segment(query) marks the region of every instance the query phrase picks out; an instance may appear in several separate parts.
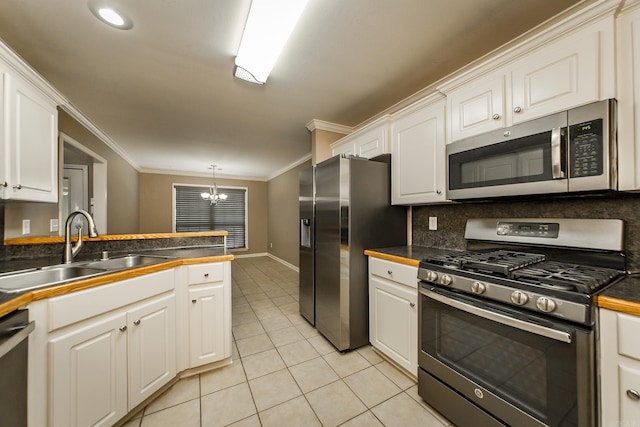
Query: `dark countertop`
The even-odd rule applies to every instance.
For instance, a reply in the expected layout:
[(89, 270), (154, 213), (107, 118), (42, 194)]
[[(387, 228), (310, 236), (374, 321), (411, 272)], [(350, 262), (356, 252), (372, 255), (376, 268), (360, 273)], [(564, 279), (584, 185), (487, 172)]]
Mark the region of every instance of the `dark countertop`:
[(628, 276), (620, 281), (607, 288), (596, 297), (597, 307), (605, 308), (629, 314), (640, 315), (640, 274), (634, 274)]
[(365, 255), (400, 263), (407, 265), (418, 266), (420, 261), (421, 261), (430, 255), (438, 253), (451, 252), (452, 250), (433, 248), (421, 246), (400, 246), (398, 247), (377, 248), (364, 251)]
[[(116, 271), (102, 275), (69, 282), (44, 288), (22, 292), (7, 293), (0, 291), (0, 316), (7, 314), (36, 300), (71, 292), (93, 286), (98, 286), (120, 280), (140, 274), (145, 274), (169, 268), (173, 268), (180, 265), (233, 260), (233, 255), (222, 247), (189, 247), (185, 248), (160, 249), (129, 252), (141, 255), (152, 255), (166, 257), (166, 261), (154, 265), (137, 267), (129, 269)], [(22, 270), (39, 268), (59, 264), (60, 258), (40, 258), (0, 261), (0, 273), (16, 272)], [(96, 260), (100, 258), (88, 253), (84, 259), (80, 256), (77, 262)], [(110, 259), (125, 255), (128, 253), (109, 253)]]

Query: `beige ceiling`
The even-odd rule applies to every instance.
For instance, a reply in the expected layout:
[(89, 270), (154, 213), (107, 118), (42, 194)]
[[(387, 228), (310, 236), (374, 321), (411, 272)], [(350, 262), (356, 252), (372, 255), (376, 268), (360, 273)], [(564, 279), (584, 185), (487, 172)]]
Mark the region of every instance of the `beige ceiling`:
[(221, 167), (220, 176), (268, 179), (311, 153), (310, 132), (304, 127), (312, 118), (353, 127), (358, 124), (575, 4), (578, 0), (311, 0), (264, 87), (241, 82), (232, 76), (235, 54), (251, 0), (105, 0), (123, 9), (134, 21), (133, 29), (123, 32), (100, 23), (89, 10), (85, 0), (0, 0), (0, 37), (49, 81), (101, 130), (122, 147), (138, 170), (209, 174), (206, 167), (213, 161)]

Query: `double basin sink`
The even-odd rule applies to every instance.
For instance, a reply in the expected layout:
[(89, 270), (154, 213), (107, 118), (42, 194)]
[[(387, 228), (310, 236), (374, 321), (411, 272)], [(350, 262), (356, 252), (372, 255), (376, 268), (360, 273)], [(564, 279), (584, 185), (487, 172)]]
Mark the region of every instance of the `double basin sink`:
[(69, 264), (62, 264), (30, 270), (0, 275), (0, 292), (11, 293), (23, 292), (65, 283), (138, 267), (156, 264), (168, 261), (174, 258), (151, 255), (136, 255), (129, 255), (94, 261), (77, 262)]

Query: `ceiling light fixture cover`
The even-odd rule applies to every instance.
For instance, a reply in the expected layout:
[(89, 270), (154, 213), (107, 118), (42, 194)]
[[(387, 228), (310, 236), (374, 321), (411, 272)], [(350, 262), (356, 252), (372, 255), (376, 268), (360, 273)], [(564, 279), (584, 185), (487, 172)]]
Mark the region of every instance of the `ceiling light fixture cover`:
[(258, 84), (264, 84), (270, 73), (287, 40), (292, 32), (306, 5), (309, 0), (252, 0), (251, 5), (235, 63), (234, 76)]
[(109, 4), (109, 2), (105, 0), (89, 0), (88, 5), (90, 10), (99, 20), (108, 25), (115, 28), (125, 30), (131, 29), (133, 26), (133, 21), (125, 14)]

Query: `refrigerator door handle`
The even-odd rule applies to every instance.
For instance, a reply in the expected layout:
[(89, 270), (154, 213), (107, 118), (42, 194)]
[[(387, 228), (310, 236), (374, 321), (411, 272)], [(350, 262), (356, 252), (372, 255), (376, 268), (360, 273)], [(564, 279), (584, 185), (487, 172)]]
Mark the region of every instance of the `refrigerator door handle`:
[(311, 233), (310, 220), (306, 218), (302, 218), (300, 221), (300, 245), (304, 247), (311, 248)]

